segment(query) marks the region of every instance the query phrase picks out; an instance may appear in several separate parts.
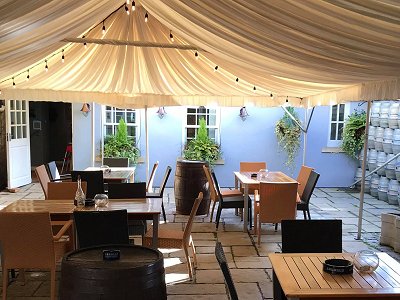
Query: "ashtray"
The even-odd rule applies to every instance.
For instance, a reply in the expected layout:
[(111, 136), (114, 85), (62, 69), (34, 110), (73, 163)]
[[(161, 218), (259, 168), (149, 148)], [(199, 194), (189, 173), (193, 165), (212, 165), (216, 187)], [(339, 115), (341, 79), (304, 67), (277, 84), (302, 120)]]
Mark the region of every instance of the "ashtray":
[(85, 206), (91, 206), (95, 205), (95, 201), (92, 199), (86, 199), (85, 202)]
[(334, 275), (335, 274), (341, 274), (339, 275), (348, 274), (352, 274), (353, 272), (353, 264), (351, 261), (344, 259), (327, 259), (323, 264), (323, 271)]

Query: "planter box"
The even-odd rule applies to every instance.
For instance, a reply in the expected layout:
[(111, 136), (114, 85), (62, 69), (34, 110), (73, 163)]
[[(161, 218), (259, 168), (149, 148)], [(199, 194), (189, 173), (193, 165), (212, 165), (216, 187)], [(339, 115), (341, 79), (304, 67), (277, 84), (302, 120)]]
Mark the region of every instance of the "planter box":
[(390, 213), (386, 214), (382, 214), (381, 217), (381, 231), (380, 244), (382, 245), (386, 245), (392, 247), (393, 247), (396, 252), (400, 252), (400, 214)]

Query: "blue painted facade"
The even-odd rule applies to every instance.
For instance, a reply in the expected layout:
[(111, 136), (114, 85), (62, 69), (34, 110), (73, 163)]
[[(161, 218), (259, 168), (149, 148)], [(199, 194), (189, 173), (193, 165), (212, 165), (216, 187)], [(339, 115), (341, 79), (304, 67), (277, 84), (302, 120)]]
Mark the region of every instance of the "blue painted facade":
[[(301, 146), (297, 155), (294, 166), (290, 168), (285, 165), (286, 154), (282, 152), (278, 145), (274, 131), (275, 123), (285, 114), (281, 107), (270, 108), (247, 107), (249, 116), (244, 122), (239, 116), (239, 107), (225, 107), (220, 109), (220, 140), (223, 153), (223, 164), (215, 165), (215, 171), (222, 187), (234, 187), (234, 180), (233, 171), (239, 170), (239, 161), (266, 161), (269, 170), (280, 170), (296, 178), (303, 161), (303, 133), (301, 137)], [(306, 156), (305, 164), (314, 167), (321, 175), (318, 185), (320, 187), (348, 187), (353, 181), (358, 162), (351, 159), (342, 153), (329, 153), (323, 152), (327, 145), (329, 130), (330, 106), (317, 106), (314, 111), (307, 136)], [(158, 108), (148, 108), (148, 121), (150, 170), (155, 160), (160, 162), (155, 179), (155, 186), (159, 186), (168, 164), (174, 169), (166, 186), (173, 187), (176, 159), (180, 157), (183, 144), (183, 132), (186, 115), (186, 107), (165, 107), (167, 114), (161, 120), (156, 113)], [(146, 155), (145, 142), (145, 114), (143, 109), (139, 110), (140, 118), (140, 133), (138, 141), (142, 157)], [(96, 156), (100, 157), (101, 133), (100, 125), (94, 127), (94, 143)], [(146, 181), (146, 165), (141, 163), (137, 165), (136, 180), (141, 181)], [(82, 131), (74, 122), (73, 139), (74, 146), (78, 143), (77, 137), (81, 135)], [(100, 106), (96, 105), (94, 110), (95, 124), (100, 124), (101, 111)], [(87, 161), (75, 161), (75, 169), (81, 169), (91, 164), (91, 159)], [(367, 104), (350, 103), (350, 113), (355, 109), (365, 109)], [(295, 110), (300, 118), (304, 123), (305, 110), (300, 108)], [(74, 109), (74, 114), (77, 118), (82, 119), (80, 112)], [(90, 143), (86, 142), (82, 147), (90, 147)], [(95, 164), (100, 165), (100, 160)], [(86, 154), (83, 160), (87, 160)]]

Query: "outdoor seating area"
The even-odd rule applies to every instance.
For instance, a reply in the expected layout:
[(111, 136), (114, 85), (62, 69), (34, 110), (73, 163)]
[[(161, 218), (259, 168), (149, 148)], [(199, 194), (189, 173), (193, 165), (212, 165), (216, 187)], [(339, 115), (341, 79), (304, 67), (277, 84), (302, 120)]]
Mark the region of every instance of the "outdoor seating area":
[[(217, 231), (214, 223), (209, 223), (209, 216), (203, 215), (194, 217), (194, 221), (191, 232), (196, 251), (197, 265), (190, 280), (184, 251), (176, 249), (161, 249), (164, 255), (165, 278), (167, 286), (168, 299), (228, 299), (229, 292), (224, 282), (224, 277), (214, 253), (216, 242), (220, 242), (223, 247), (235, 288), (240, 299), (273, 299), (273, 275), (272, 268), (268, 255), (275, 252), (286, 252), (282, 243), (282, 230), (288, 230), (289, 235), (293, 237), (293, 226), (276, 230), (274, 224), (266, 224), (261, 227), (261, 244), (257, 246), (257, 237), (251, 233), (243, 232), (243, 223), (240, 216), (236, 216), (233, 209), (222, 210), (219, 229)], [(379, 245), (380, 229), (380, 214), (390, 212), (400, 213), (398, 207), (378, 200), (368, 195), (365, 196), (365, 211), (363, 219), (362, 240), (356, 240), (359, 193), (332, 188), (316, 188), (310, 203), (310, 213), (313, 221), (337, 219), (341, 221), (341, 243), (343, 252), (352, 253), (365, 249), (371, 249), (377, 252), (385, 252), (396, 259), (400, 260), (400, 254), (395, 252), (390, 247)], [(26, 284), (21, 283), (19, 276), (11, 281), (7, 293), (10, 298), (39, 299), (50, 297), (50, 278), (46, 271), (32, 270), (25, 271)], [(174, 192), (172, 188), (166, 188), (164, 194), (167, 223), (162, 226), (171, 230), (183, 230), (189, 216), (180, 215), (175, 213)], [(24, 187), (17, 193), (0, 192), (1, 208), (20, 199), (28, 202), (32, 199), (44, 199), (44, 195), (39, 183), (34, 183)], [(60, 286), (60, 266), (57, 266), (56, 286)], [(303, 220), (303, 212), (298, 210), (297, 219)], [(293, 242), (288, 243), (286, 247), (292, 247)], [(305, 240), (311, 242), (310, 236)]]

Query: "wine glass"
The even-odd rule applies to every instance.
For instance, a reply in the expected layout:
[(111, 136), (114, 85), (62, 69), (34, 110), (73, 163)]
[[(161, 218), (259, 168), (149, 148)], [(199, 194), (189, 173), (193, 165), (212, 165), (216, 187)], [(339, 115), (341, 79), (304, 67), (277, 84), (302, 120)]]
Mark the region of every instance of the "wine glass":
[(379, 258), (375, 252), (368, 250), (364, 250), (360, 251), (355, 254), (353, 263), (355, 268), (360, 272), (370, 273), (376, 270), (379, 265)]
[(258, 180), (260, 181), (265, 180), (268, 176), (268, 169), (260, 169), (258, 173)]
[(94, 197), (95, 205), (98, 207), (104, 207), (108, 205), (109, 199), (108, 201), (108, 196), (105, 194), (96, 194)]

